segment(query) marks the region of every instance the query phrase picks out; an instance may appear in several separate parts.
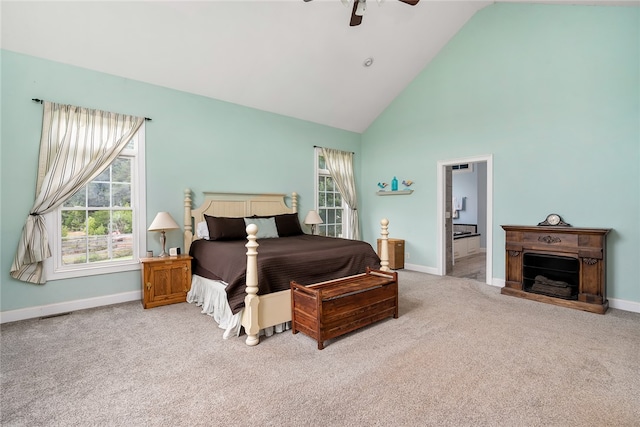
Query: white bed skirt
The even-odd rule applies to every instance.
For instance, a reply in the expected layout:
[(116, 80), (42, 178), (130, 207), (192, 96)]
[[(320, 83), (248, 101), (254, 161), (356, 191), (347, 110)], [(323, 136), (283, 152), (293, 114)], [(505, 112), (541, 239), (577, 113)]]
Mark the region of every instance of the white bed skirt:
[[(201, 313), (206, 314), (212, 317), (220, 328), (224, 330), (223, 339), (231, 337), (239, 337), (242, 328), (241, 324), (243, 309), (234, 315), (228, 303), (225, 288), (227, 284), (222, 281), (208, 279), (197, 275), (192, 275), (191, 290), (187, 293), (186, 302), (193, 303), (202, 308)], [(270, 336), (274, 333), (281, 333), (291, 328), (290, 322), (286, 322), (278, 325), (260, 330), (260, 335)]]

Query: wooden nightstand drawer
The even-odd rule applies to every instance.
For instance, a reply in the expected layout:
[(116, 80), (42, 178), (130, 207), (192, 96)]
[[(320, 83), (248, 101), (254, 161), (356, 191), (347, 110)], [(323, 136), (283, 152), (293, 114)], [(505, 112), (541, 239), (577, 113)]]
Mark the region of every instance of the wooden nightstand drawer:
[(192, 258), (188, 255), (180, 255), (175, 257), (151, 258), (143, 258), (140, 260), (142, 265), (142, 302), (145, 309), (174, 303), (185, 302), (187, 293), (190, 289), (191, 283), (191, 262)]

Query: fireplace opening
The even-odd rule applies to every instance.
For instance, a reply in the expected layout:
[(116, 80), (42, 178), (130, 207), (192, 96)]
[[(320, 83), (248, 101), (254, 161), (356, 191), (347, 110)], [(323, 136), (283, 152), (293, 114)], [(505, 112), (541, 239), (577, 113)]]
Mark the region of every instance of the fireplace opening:
[(579, 275), (579, 262), (577, 258), (547, 254), (531, 253), (523, 253), (523, 291), (571, 300), (578, 299)]

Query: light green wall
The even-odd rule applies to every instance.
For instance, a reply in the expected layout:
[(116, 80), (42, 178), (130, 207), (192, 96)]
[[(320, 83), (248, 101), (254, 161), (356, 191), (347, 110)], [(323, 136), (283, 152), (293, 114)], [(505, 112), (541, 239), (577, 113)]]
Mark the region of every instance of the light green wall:
[[(9, 272), (21, 230), (34, 198), (38, 151), (42, 117), (42, 106), (30, 100), (36, 98), (153, 118), (146, 126), (147, 219), (149, 224), (157, 211), (168, 210), (180, 224), (183, 220), (183, 196), (185, 188), (191, 187), (195, 195), (194, 203), (200, 204), (202, 191), (299, 193), (301, 216), (314, 206), (313, 145), (326, 146), (356, 152), (356, 170), (359, 174), (360, 145), (361, 135), (219, 101), (1, 50), (2, 69), (1, 192), (1, 257), (0, 294), (2, 311), (37, 306), (138, 290), (140, 286), (139, 272), (132, 272), (49, 282), (43, 286), (26, 284), (10, 279)], [(182, 246), (181, 233), (171, 232), (167, 234), (167, 246)], [(160, 246), (154, 235), (148, 234), (148, 247), (158, 252)]]
[[(504, 280), (504, 233), (500, 224), (535, 225), (549, 213), (556, 212), (575, 226), (612, 228), (608, 241), (608, 297), (640, 302), (640, 283), (637, 270), (640, 262), (640, 8), (509, 4), (496, 4), (478, 12), (432, 62), (392, 104), (363, 135), (363, 173), (361, 182), (363, 207), (374, 217), (384, 215), (389, 216), (391, 237), (404, 238), (413, 264), (436, 268), (437, 263), (436, 186), (436, 161), (493, 154), (494, 178), (493, 277)], [(375, 182), (389, 179), (394, 175), (415, 180), (412, 196), (375, 197)]]

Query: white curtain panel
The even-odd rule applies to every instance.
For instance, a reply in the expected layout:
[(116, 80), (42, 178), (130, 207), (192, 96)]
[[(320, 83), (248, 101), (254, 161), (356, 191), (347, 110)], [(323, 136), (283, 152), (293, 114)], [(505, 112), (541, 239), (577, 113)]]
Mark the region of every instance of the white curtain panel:
[(350, 228), (349, 233), (346, 237), (351, 239), (358, 240), (360, 239), (357, 197), (353, 166), (353, 153), (323, 147), (322, 150), (326, 166), (343, 198), (350, 208)]
[(10, 273), (13, 278), (26, 282), (41, 284), (47, 283), (43, 270), (42, 262), (51, 256), (47, 235), (46, 225), (43, 215), (54, 210), (108, 167), (123, 150), (144, 122), (144, 118), (67, 105), (52, 103), (45, 100), (36, 191), (36, 199), (24, 226)]

